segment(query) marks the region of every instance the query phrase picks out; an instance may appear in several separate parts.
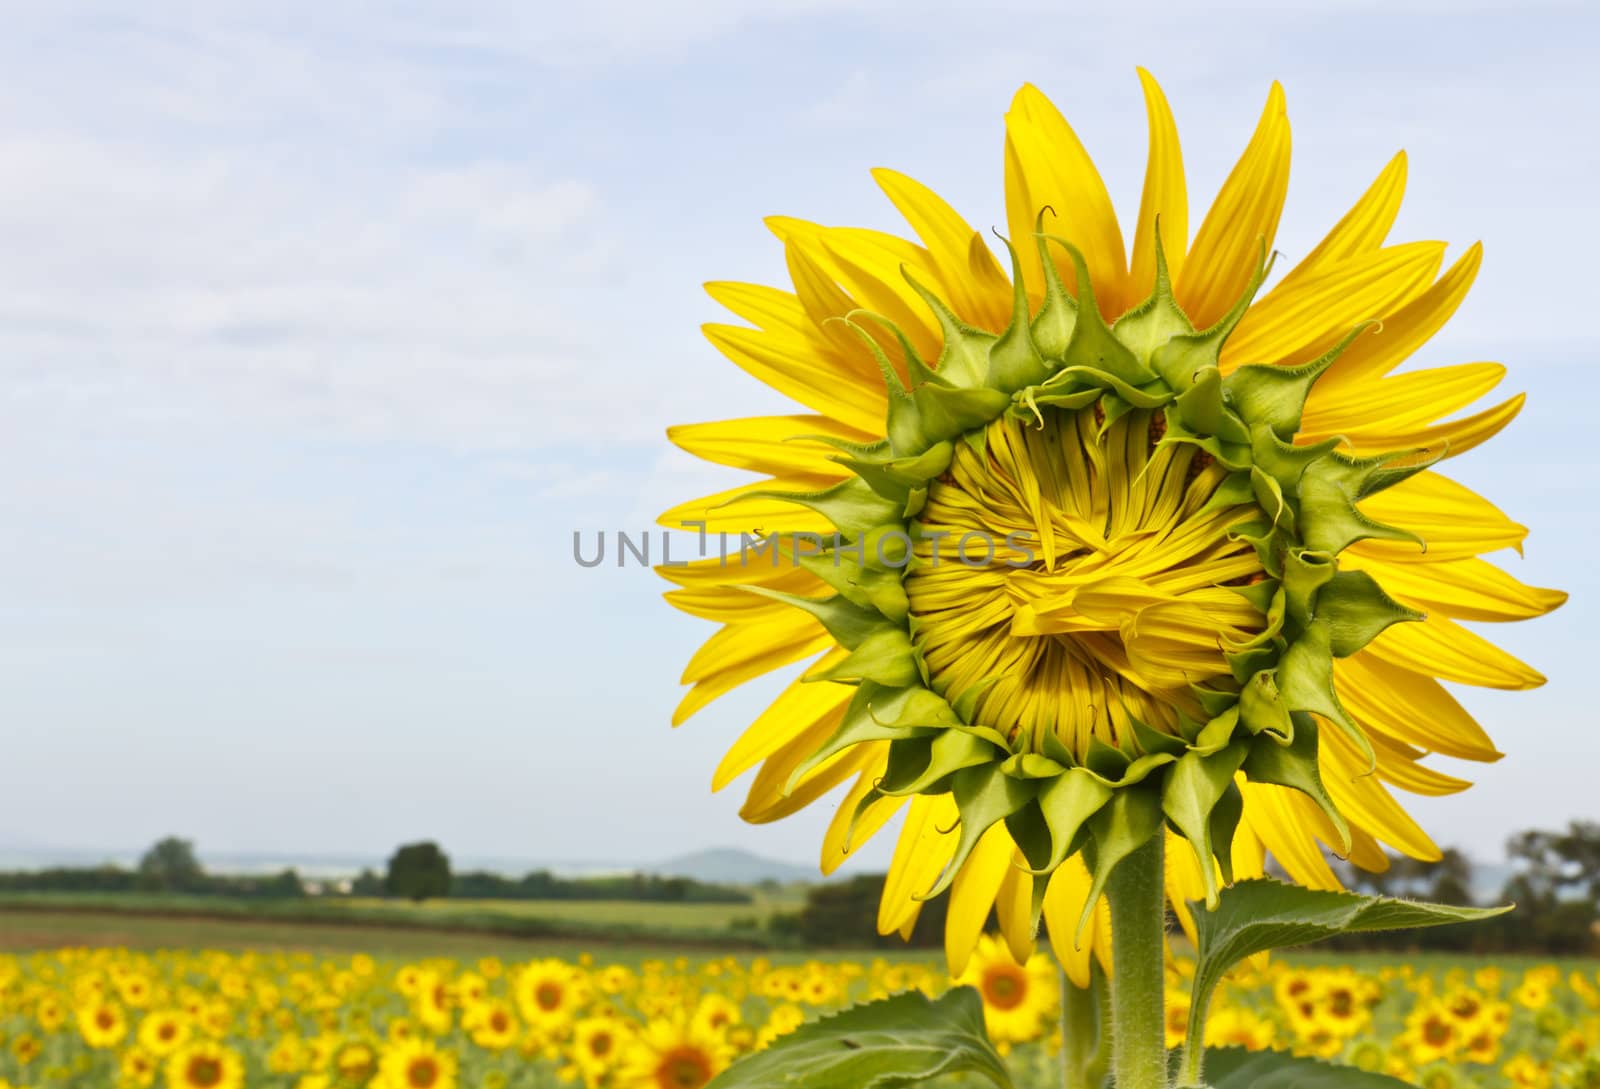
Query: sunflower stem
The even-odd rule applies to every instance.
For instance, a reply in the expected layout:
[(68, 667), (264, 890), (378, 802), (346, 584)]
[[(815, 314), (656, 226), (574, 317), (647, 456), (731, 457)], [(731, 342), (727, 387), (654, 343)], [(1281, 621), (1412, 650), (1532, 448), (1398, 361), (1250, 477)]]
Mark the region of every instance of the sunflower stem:
[(1110, 874), (1106, 886), (1113, 936), (1113, 968), (1111, 984), (1113, 1085), (1118, 1089), (1169, 1089), (1165, 1043), (1164, 1000), (1165, 901), (1162, 835), (1158, 834), (1121, 861)]
[(1073, 983), (1063, 967), (1059, 969), (1061, 998), (1060, 1027), (1062, 1039), (1061, 1061), (1063, 1089), (1101, 1089), (1106, 1067), (1105, 1043), (1102, 1033), (1103, 1022), (1102, 1001), (1105, 986), (1097, 965), (1091, 963), (1092, 975), (1089, 988), (1080, 988)]

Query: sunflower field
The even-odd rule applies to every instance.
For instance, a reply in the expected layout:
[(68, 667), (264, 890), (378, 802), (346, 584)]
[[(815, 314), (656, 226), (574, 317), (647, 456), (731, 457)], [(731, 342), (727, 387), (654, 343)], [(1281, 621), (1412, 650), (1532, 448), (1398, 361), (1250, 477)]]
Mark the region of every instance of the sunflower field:
[[(698, 1089), (737, 1058), (849, 1003), (914, 988), (933, 996), (952, 984), (933, 961), (882, 958), (781, 963), (764, 958), (604, 962), (593, 957), (408, 961), (303, 953), (139, 952), (122, 949), (67, 949), (0, 958), (0, 1089), (31, 1087), (366, 1089), (500, 1089), (582, 1086), (592, 1089)], [(1528, 1089), (1600, 1086), (1600, 975), (1592, 966), (1453, 964), (1425, 967), (1350, 959), (1314, 963), (1278, 958), (1236, 971), (1220, 995), (1207, 1028), (1207, 1045), (1282, 1049), (1380, 1071), (1431, 1089), (1513, 1086)], [(1055, 1085), (1058, 970), (1042, 955), (1018, 966), (1000, 941), (985, 936), (960, 982), (978, 989), (990, 1034), (1007, 1056), (1020, 1088)], [(1166, 1010), (1171, 1045), (1183, 1038), (1191, 964), (1180, 957), (1170, 962)]]

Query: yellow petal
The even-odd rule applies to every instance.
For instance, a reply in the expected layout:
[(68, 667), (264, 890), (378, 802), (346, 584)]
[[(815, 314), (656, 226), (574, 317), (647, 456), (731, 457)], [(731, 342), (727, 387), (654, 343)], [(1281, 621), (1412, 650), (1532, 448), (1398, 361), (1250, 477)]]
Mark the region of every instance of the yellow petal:
[(772, 629), (779, 634), (770, 640), (742, 647), (737, 644), (751, 642), (744, 625), (729, 625), (707, 642), (702, 651), (716, 643), (714, 653), (718, 668), (697, 668), (693, 686), (674, 711), (671, 725), (678, 726), (715, 699), (748, 681), (789, 664), (820, 653), (834, 647), (832, 638), (824, 631), (813, 631), (798, 625), (791, 629)]
[[(699, 587), (668, 592), (663, 597), (676, 608), (693, 616), (725, 623), (749, 623), (770, 618), (793, 607), (787, 603), (749, 592), (745, 587), (751, 582), (739, 585)], [(826, 592), (827, 586), (803, 568), (786, 565), (771, 573), (774, 578), (760, 584), (765, 587), (801, 596), (818, 596)]]
[(1360, 508), (1371, 519), (1416, 533), (1426, 542), (1426, 551), (1409, 542), (1361, 541), (1351, 545), (1346, 555), (1376, 559), (1389, 563), (1426, 563), (1469, 557), (1509, 547), (1519, 548), (1528, 531), (1470, 489), (1435, 472), (1426, 471), (1361, 501)]
[[(700, 533), (729, 533), (730, 567), (738, 561), (738, 550), (751, 542), (741, 543), (740, 533), (755, 539), (767, 534), (790, 534), (806, 532), (831, 536), (835, 527), (826, 517), (794, 501), (758, 494), (762, 492), (816, 492), (838, 484), (843, 477), (796, 475), (745, 484), (675, 506), (659, 516), (658, 524), (671, 529), (697, 528)], [(774, 562), (770, 547), (756, 557), (746, 556), (744, 562), (751, 564), (771, 562), (778, 567), (789, 554), (787, 542)]]
[(1394, 156), (1360, 199), (1319, 244), (1286, 275), (1279, 286), (1291, 284), (1322, 269), (1381, 246), (1393, 224), (1401, 205), (1407, 174), (1407, 154), (1403, 150)]
[(1377, 561), (1356, 553), (1342, 557), (1341, 568), (1368, 571), (1384, 590), (1404, 603), (1425, 612), (1437, 611), (1454, 619), (1505, 621), (1525, 619), (1546, 614), (1567, 601), (1567, 593), (1529, 586), (1484, 560), (1469, 558), (1429, 563), (1394, 564)]
[(1017, 849), (1002, 821), (992, 826), (983, 834), (955, 877), (951, 889), (945, 935), (945, 950), (949, 972), (954, 977), (962, 974), (995, 903), (1004, 877)]
[(1466, 684), (1500, 689), (1521, 690), (1537, 687), (1545, 682), (1543, 675), (1474, 633), (1439, 615), (1431, 615), (1422, 621), (1397, 624), (1387, 629), (1368, 645), (1365, 651), (1403, 668)]
[(819, 723), (767, 759), (752, 784), (745, 803), (740, 810), (740, 817), (750, 823), (756, 824), (776, 821), (797, 812), (869, 766), (882, 755), (879, 750), (887, 747), (887, 743), (872, 743), (856, 746), (833, 756), (805, 774), (787, 795), (783, 792), (798, 767), (807, 760), (827, 737), (826, 723)]
[(1409, 357), (1448, 321), (1467, 294), (1481, 264), (1482, 246), (1475, 243), (1427, 290), (1396, 312), (1385, 317), (1381, 328), (1367, 330), (1350, 345), (1318, 383), (1318, 387), (1351, 384), (1359, 385), (1389, 372)]
[(1109, 932), (1109, 911), (1102, 896), (1095, 905), (1093, 931), (1080, 946), (1076, 942), (1077, 925), (1092, 885), (1091, 878), (1079, 853), (1068, 858), (1051, 876), (1043, 903), (1043, 915), (1050, 943), (1057, 959), (1073, 984), (1086, 989), (1091, 983), (1091, 955), (1103, 928)]
[(1154, 243), (1158, 221), (1163, 249), (1170, 276), (1176, 278), (1182, 269), (1188, 245), (1188, 212), (1186, 183), (1178, 133), (1165, 96), (1153, 76), (1142, 67), (1138, 71), (1144, 96), (1149, 132), (1149, 149), (1140, 209), (1133, 245), (1127, 302), (1135, 304), (1147, 297), (1154, 288), (1156, 269)]
[(1281, 284), (1251, 306), (1225, 344), (1219, 361), (1225, 373), (1244, 363), (1266, 362), (1297, 365), (1321, 356), (1361, 322), (1381, 318), (1425, 290), (1437, 272), (1445, 250), (1444, 243), (1419, 242), (1362, 253), (1326, 267), (1293, 283)]
[(937, 283), (927, 285), (942, 297), (957, 316), (978, 328), (997, 333), (1008, 325), (1013, 307), (1010, 281), (977, 232), (939, 196), (919, 182), (889, 169), (877, 168), (872, 175), (923, 242), (937, 277)]
[[(830, 682), (815, 682), (796, 679), (750, 724), (724, 756), (713, 775), (712, 790), (717, 791), (807, 731), (814, 730), (823, 722), (836, 729), (854, 692), (854, 687)], [(843, 659), (847, 652), (836, 648), (818, 663), (825, 666)]]
[(931, 888), (952, 856), (957, 842), (956, 830), (959, 824), (959, 810), (951, 794), (917, 795), (910, 802), (884, 884), (877, 925), (880, 935), (898, 931), (919, 909), (921, 896)]
[(1026, 964), (1034, 950), (1031, 907), (1033, 877), (1021, 869), (1028, 864), (1020, 852), (1015, 849), (996, 896), (995, 910), (1001, 932), (1012, 958), (1019, 964)]
[[(1348, 449), (1359, 456), (1421, 448), (1438, 451), (1448, 458), (1463, 454), (1497, 434), (1519, 414), (1526, 400), (1526, 394), (1518, 394), (1499, 405), (1463, 419), (1425, 427), (1407, 429), (1391, 428), (1380, 423), (1347, 425), (1339, 434), (1347, 440)], [(1310, 443), (1326, 436), (1303, 430), (1297, 438)]]
[(801, 474), (843, 479), (848, 473), (832, 458), (840, 455), (839, 449), (811, 436), (821, 436), (857, 444), (869, 444), (881, 438), (818, 415), (787, 415), (718, 421), (669, 427), (666, 434), (673, 444), (707, 461), (777, 476)]
[(1356, 749), (1353, 741), (1340, 730), (1328, 728), (1319, 732), (1319, 764), (1324, 785), (1339, 811), (1351, 822), (1411, 857), (1426, 861), (1436, 861), (1442, 856), (1435, 843), (1396, 802), (1375, 776), (1369, 773), (1367, 762)]
[(1232, 308), (1252, 280), (1263, 252), (1271, 251), (1287, 188), (1291, 140), (1283, 90), (1275, 81), (1256, 131), (1202, 222), (1175, 287), (1176, 299), (1196, 326), (1203, 329), (1212, 325)]
[(809, 340), (730, 325), (709, 324), (702, 327), (705, 337), (735, 364), (774, 389), (808, 407), (865, 433), (882, 427), (888, 399), (881, 379), (870, 384), (858, 370), (845, 365), (837, 358), (819, 353)]
[(1493, 763), (1502, 756), (1482, 728), (1436, 679), (1401, 667), (1365, 650), (1349, 658), (1334, 661), (1336, 691), (1343, 705), (1367, 727), (1405, 744), (1456, 758)]
[[(1109, 320), (1126, 310), (1126, 253), (1115, 211), (1103, 181), (1080, 140), (1053, 104), (1034, 86), (1026, 83), (1016, 94), (1006, 115), (1007, 142), (1006, 173), (1007, 217), (1013, 243), (1017, 246), (1031, 298), (1042, 298), (1044, 287), (1042, 266), (1033, 240), (1037, 215), (1048, 205), (1055, 216), (1045, 215), (1044, 231), (1066, 238), (1083, 252), (1098, 306)], [(1064, 282), (1076, 295), (1075, 276), (1070, 259), (1058, 251), (1054, 256)]]
[(1300, 433), (1310, 435), (1341, 435), (1349, 428), (1355, 427), (1379, 435), (1418, 429), (1471, 404), (1492, 390), (1506, 374), (1503, 364), (1480, 362), (1405, 373), (1356, 385), (1329, 386), (1320, 396), (1321, 385), (1315, 386), (1307, 400)]
[(1370, 729), (1360, 717), (1353, 716), (1367, 733), (1377, 760), (1377, 775), (1386, 782), (1414, 794), (1426, 796), (1444, 796), (1461, 792), (1471, 785), (1469, 781), (1445, 774), (1420, 763), (1418, 752)]
[(1316, 824), (1295, 804), (1296, 792), (1286, 788), (1264, 783), (1246, 782), (1241, 786), (1245, 801), (1243, 818), (1263, 846), (1297, 883), (1312, 888), (1337, 890), (1342, 887), (1312, 838)]
[(907, 800), (902, 797), (883, 796), (870, 803), (857, 821), (853, 818), (861, 801), (868, 796), (881, 780), (887, 765), (888, 750), (886, 745), (878, 757), (863, 770), (856, 783), (839, 805), (823, 839), (820, 864), (823, 875), (832, 874), (856, 850), (871, 839), (881, 827), (901, 809)]

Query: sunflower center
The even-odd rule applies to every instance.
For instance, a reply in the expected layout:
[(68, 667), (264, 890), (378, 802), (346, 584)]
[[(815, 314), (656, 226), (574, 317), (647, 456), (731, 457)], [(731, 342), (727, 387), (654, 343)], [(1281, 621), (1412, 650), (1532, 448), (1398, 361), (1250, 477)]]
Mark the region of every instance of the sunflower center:
[(1025, 979), (1020, 972), (1002, 966), (990, 969), (984, 976), (982, 989), (983, 995), (988, 1005), (998, 1009), (1011, 1009), (1021, 1004), (1026, 996), (1027, 988)]
[(188, 1080), (191, 1085), (199, 1087), (209, 1087), (219, 1085), (222, 1079), (222, 1068), (220, 1062), (208, 1057), (198, 1057), (190, 1062), (188, 1069)]
[(668, 1054), (658, 1068), (657, 1081), (661, 1089), (698, 1089), (711, 1079), (712, 1071), (708, 1060), (697, 1049), (680, 1049)]
[(1136, 410), (1108, 422), (1099, 406), (1073, 411), (1042, 409), (1042, 422), (1000, 418), (987, 427), (983, 451), (960, 441), (948, 471), (932, 484), (918, 520), (921, 532), (905, 582), (918, 644), (936, 689), (949, 700), (993, 677), (977, 703), (975, 720), (1038, 752), (1050, 732), (1081, 758), (1094, 738), (1115, 746), (1129, 733), (1129, 714), (1160, 730), (1175, 733), (1178, 711), (1204, 718), (1189, 687), (1230, 675), (1226, 654), (1264, 628), (1264, 616), (1233, 588), (1265, 577), (1252, 545), (1229, 534), (1254, 507), (1210, 502), (1227, 473), (1202, 451), (1189, 444), (1162, 444), (1164, 417)]

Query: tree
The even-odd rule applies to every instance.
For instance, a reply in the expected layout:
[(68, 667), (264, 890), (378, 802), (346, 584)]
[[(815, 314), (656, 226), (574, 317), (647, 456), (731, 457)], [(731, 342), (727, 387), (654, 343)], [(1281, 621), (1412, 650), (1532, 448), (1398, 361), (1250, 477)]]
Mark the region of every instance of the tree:
[(451, 875), (449, 860), (436, 843), (426, 841), (401, 846), (389, 860), (385, 882), (385, 895), (408, 898), (419, 902), (431, 897), (444, 897), (450, 895)]
[(157, 841), (141, 858), (138, 869), (138, 887), (144, 890), (166, 892), (194, 892), (202, 890), (206, 882), (205, 873), (195, 854), (193, 841), (170, 836)]

